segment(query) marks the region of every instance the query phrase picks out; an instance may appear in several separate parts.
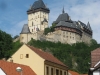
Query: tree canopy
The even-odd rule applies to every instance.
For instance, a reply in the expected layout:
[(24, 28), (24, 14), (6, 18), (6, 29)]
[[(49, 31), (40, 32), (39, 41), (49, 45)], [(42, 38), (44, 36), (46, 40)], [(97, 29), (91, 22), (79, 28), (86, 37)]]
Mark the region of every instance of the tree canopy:
[(12, 45), (13, 41), (12, 43), (12, 38), (10, 34), (8, 34), (5, 32), (1, 30), (0, 31), (0, 59), (6, 57), (7, 57), (7, 52), (12, 49)]

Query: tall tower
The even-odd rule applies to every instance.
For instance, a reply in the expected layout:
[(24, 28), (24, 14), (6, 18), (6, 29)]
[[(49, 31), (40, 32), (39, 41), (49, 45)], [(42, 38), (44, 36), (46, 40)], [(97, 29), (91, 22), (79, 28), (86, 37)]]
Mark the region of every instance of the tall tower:
[(50, 12), (49, 7), (48, 9), (42, 0), (37, 0), (37, 2), (36, 0), (27, 12), (28, 16), (28, 25), (31, 33), (34, 33), (38, 31), (44, 31), (44, 29), (48, 27), (49, 13)]

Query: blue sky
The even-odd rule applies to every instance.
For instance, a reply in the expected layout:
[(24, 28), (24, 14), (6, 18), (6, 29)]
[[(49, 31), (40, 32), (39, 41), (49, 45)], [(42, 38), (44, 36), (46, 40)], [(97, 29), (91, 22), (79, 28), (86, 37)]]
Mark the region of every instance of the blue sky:
[[(100, 0), (43, 0), (44, 2), (50, 10), (49, 21), (49, 26), (50, 26), (52, 22), (56, 20), (56, 19), (59, 15), (60, 14), (62, 13), (63, 5), (65, 9), (65, 12), (69, 14), (69, 15), (73, 21), (77, 21), (79, 20), (85, 23), (86, 25), (88, 21), (89, 21), (93, 31), (93, 38), (97, 40), (98, 43), (100, 43), (100, 32), (99, 34), (100, 30)], [(37, 0), (0, 0), (0, 29), (12, 35), (12, 36), (19, 35), (23, 26), (24, 23), (25, 25), (28, 21), (27, 20), (27, 15), (26, 11), (29, 9), (30, 5), (31, 5)]]

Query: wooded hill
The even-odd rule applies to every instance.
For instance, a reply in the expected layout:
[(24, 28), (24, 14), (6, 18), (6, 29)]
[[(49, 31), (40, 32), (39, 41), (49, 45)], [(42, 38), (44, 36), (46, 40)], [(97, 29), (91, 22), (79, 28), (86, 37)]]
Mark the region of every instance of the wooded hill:
[(57, 43), (55, 43), (47, 41), (41, 41), (37, 40), (37, 41), (32, 39), (28, 44), (29, 45), (39, 48), (40, 48), (45, 51), (51, 53), (65, 64), (69, 67), (69, 69), (76, 71), (80, 73), (88, 73), (88, 70), (90, 66), (90, 61), (91, 63), (90, 58), (91, 58), (90, 54), (91, 56), (91, 51), (99, 47), (100, 47), (100, 43), (99, 45), (95, 40), (91, 40), (91, 45), (88, 45), (82, 42), (83, 43), (78, 43), (70, 45), (68, 44), (63, 44), (59, 42)]
[[(99, 47), (100, 47), (100, 43), (99, 45), (95, 40), (91, 40), (91, 45), (88, 45), (84, 43), (78, 43), (71, 45), (67, 44), (63, 44), (59, 42), (57, 43), (55, 43), (47, 41), (41, 41), (37, 40), (37, 41), (32, 39), (28, 44), (29, 45), (39, 48), (40, 48), (45, 51), (51, 53), (60, 60), (64, 63), (69, 67), (69, 69), (76, 71), (80, 73), (87, 73), (90, 66), (90, 55), (91, 51)], [(0, 59), (5, 58), (7, 59), (8, 58), (19, 49), (22, 45), (19, 41), (15, 42), (12, 41), (13, 39), (10, 34), (8, 34), (5, 32), (0, 30)]]

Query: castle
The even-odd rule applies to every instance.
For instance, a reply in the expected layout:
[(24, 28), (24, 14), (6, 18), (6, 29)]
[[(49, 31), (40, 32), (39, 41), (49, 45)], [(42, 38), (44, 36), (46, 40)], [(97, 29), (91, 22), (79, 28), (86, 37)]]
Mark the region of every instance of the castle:
[(58, 42), (71, 44), (75, 43), (80, 42), (90, 43), (91, 38), (92, 40), (92, 35), (93, 33), (89, 22), (88, 21), (87, 25), (80, 21), (75, 21), (71, 20), (70, 16), (66, 13), (65, 12), (63, 7), (62, 15), (61, 13), (56, 20), (56, 21), (53, 22), (53, 24), (57, 25), (54, 28), (54, 32), (51, 32), (46, 35), (43, 34), (45, 29), (46, 28), (50, 27), (48, 26), (49, 16), (50, 11), (48, 7), (46, 6), (42, 0), (38, 0), (34, 2), (32, 6), (31, 6), (27, 12), (28, 16), (28, 24), (26, 24), (24, 25), (20, 34), (20, 42), (24, 43), (28, 43), (31, 39), (32, 38), (36, 40), (45, 40), (53, 42)]

